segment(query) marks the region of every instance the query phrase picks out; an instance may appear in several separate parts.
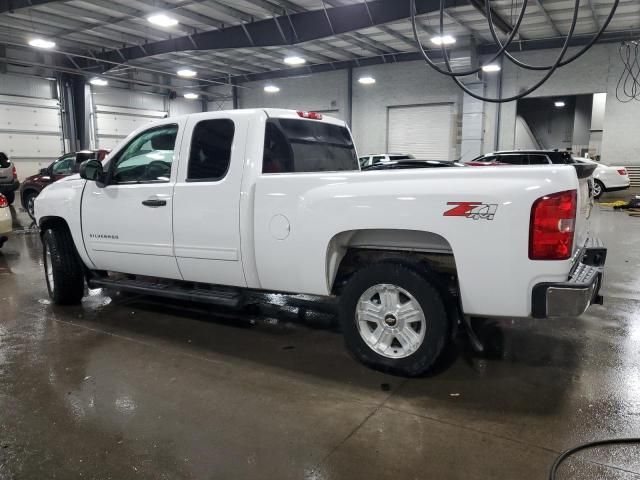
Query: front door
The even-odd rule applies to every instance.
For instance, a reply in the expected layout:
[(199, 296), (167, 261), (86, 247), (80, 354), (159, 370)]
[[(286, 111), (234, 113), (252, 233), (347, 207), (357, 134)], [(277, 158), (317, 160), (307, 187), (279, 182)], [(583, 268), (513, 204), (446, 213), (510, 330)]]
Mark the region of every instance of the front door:
[(89, 255), (96, 269), (126, 273), (175, 279), (181, 279), (173, 251), (172, 207), (173, 193), (177, 171), (177, 162), (173, 152), (178, 152), (182, 127), (181, 122), (168, 122), (137, 134), (117, 153), (108, 160), (106, 186), (102, 189), (94, 182), (88, 182), (83, 196), (82, 215), (82, 228), (84, 240)]

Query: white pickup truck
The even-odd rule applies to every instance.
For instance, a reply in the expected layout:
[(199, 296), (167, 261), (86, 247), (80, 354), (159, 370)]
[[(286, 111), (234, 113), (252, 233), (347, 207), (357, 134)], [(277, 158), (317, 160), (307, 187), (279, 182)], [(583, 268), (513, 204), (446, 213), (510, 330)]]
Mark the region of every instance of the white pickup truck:
[(78, 303), (84, 295), (85, 280), (91, 288), (103, 287), (237, 307), (246, 304), (260, 292), (316, 296), (336, 303), (347, 346), (359, 360), (375, 368), (402, 375), (418, 375), (432, 367), (461, 319), (471, 316), (532, 317), (576, 316), (582, 314), (592, 302), (602, 302), (599, 293), (606, 250), (588, 235), (588, 218), (591, 212), (590, 179), (592, 165), (558, 165), (527, 167), (454, 168), (361, 172), (351, 135), (344, 122), (315, 113), (268, 109), (202, 113), (166, 119), (133, 133), (102, 162), (86, 161), (79, 173), (48, 186), (35, 202), (35, 214), (42, 233), (46, 278), (50, 296), (56, 304)]

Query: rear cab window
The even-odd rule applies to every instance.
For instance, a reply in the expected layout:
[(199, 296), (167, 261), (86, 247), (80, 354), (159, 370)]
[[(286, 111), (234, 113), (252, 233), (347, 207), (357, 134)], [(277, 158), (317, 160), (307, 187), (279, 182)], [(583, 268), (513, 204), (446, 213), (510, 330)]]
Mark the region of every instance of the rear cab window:
[(224, 178), (228, 172), (231, 160), (232, 149), (235, 131), (235, 123), (229, 119), (214, 119), (201, 121), (195, 126), (192, 138), (187, 177), (187, 182), (208, 182), (218, 181)]
[(267, 120), (266, 127), (263, 160), (263, 173), (267, 174), (276, 173), (300, 173), (350, 171), (359, 171), (359, 162), (351, 135), (346, 127), (312, 120), (294, 119), (272, 119)]

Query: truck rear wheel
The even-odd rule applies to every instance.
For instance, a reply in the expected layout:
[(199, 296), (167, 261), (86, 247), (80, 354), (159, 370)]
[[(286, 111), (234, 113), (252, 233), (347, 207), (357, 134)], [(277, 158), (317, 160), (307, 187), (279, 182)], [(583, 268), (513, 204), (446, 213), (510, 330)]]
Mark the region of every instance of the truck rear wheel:
[(389, 373), (406, 376), (417, 376), (425, 373), (434, 366), (444, 347), (448, 336), (448, 318), (442, 297), (433, 283), (412, 268), (397, 263), (387, 262), (367, 267), (357, 272), (350, 278), (342, 292), (340, 314), (341, 324), (347, 346), (357, 359), (371, 367)]
[(82, 267), (78, 258), (71, 235), (66, 229), (57, 228), (55, 229), (47, 229), (44, 233), (42, 239), (46, 282), (49, 294), (55, 304), (62, 305), (79, 304), (84, 294), (84, 277)]

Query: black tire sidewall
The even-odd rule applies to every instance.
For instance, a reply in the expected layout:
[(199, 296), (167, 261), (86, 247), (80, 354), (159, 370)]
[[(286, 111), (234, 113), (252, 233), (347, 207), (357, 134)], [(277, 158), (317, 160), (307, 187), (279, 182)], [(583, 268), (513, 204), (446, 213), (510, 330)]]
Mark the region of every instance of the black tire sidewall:
[[(47, 229), (43, 234), (42, 240), (43, 246), (43, 258), (45, 265), (45, 280), (50, 297), (56, 305), (70, 305), (79, 303), (84, 295), (84, 276), (81, 264), (77, 256), (71, 235), (68, 231), (57, 229)], [(52, 275), (54, 284), (52, 289), (47, 275), (46, 258), (47, 248), (51, 259)]]
[(600, 186), (600, 194), (596, 195), (594, 195), (594, 199), (598, 199), (605, 193), (605, 189), (604, 184), (600, 181), (596, 179), (595, 181), (594, 179), (594, 184), (596, 184)]
[[(356, 358), (370, 367), (389, 373), (405, 376), (416, 376), (426, 373), (435, 363), (443, 349), (448, 336), (449, 324), (447, 313), (441, 296), (433, 282), (411, 267), (395, 263), (380, 263), (360, 270), (353, 275), (342, 292), (340, 299), (340, 322), (347, 347)], [(375, 352), (365, 343), (360, 334), (356, 323), (355, 310), (361, 295), (369, 288), (377, 284), (392, 284), (403, 288), (413, 296), (422, 308), (426, 319), (426, 331), (422, 345), (410, 356), (399, 359), (387, 358)]]
[[(52, 230), (46, 230), (43, 235), (43, 259), (45, 274), (45, 280), (49, 294), (52, 299), (56, 300), (56, 291), (55, 287), (57, 274), (54, 257), (54, 252), (57, 252), (57, 248), (55, 236)], [(47, 250), (48, 250), (51, 257), (51, 264), (53, 280), (54, 284), (52, 289), (49, 280), (49, 273), (46, 260)]]
[(35, 220), (35, 218), (33, 214), (29, 209), (29, 202), (32, 197), (35, 200), (39, 194), (35, 192), (30, 192), (24, 196), (24, 207), (30, 217)]

